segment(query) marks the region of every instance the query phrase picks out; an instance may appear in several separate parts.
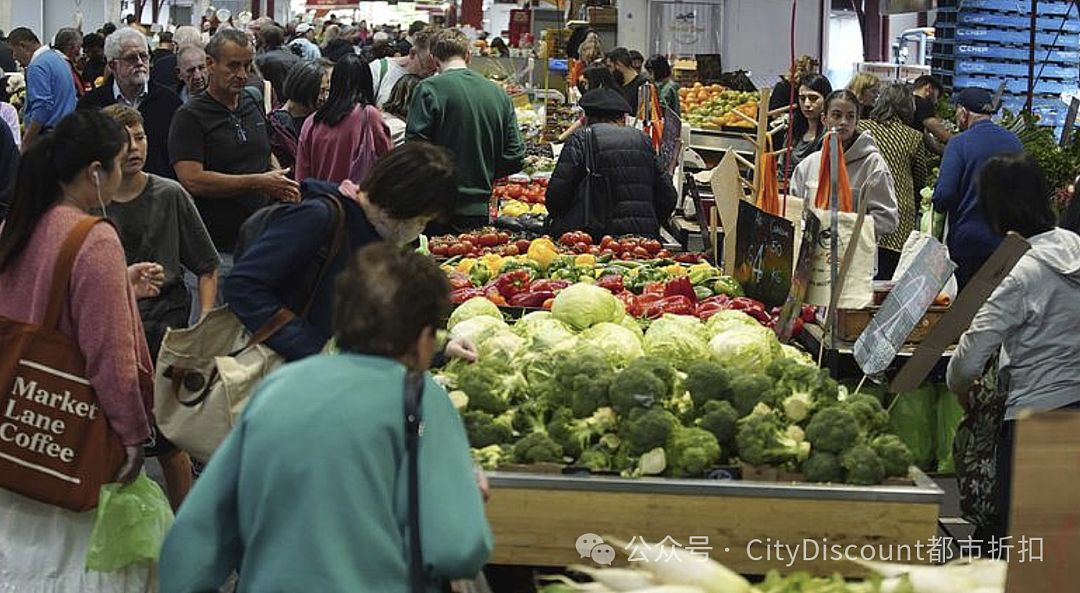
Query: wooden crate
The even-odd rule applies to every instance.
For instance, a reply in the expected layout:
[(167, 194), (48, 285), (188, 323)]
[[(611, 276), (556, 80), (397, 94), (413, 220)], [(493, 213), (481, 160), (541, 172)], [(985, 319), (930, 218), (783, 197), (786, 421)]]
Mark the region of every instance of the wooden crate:
[[(839, 310), (838, 315), (838, 335), (840, 340), (844, 342), (855, 342), (881, 307), (873, 306), (868, 308), (856, 310)], [(922, 342), (929, 334), (931, 330), (950, 308), (944, 307), (932, 306), (918, 323), (906, 340), (907, 344), (917, 344)]]
[[(496, 538), (491, 564), (559, 567), (583, 561), (574, 544), (585, 533), (618, 537), (628, 542), (637, 535), (654, 544), (670, 537), (686, 548), (690, 537), (708, 537), (709, 557), (743, 574), (763, 574), (772, 568), (787, 572), (804, 570), (823, 575), (868, 576), (865, 570), (849, 561), (817, 558), (804, 560), (802, 552), (794, 563), (765, 557), (766, 539), (794, 546), (810, 539), (822, 546), (906, 546), (914, 563), (916, 543), (925, 547), (937, 533), (938, 508), (943, 493), (925, 475), (917, 474), (916, 485), (863, 487), (733, 481), (648, 479), (632, 480), (618, 478), (498, 474), (489, 474), (493, 492), (486, 510)], [(923, 562), (930, 560), (923, 549)], [(627, 564), (622, 556), (615, 563)]]

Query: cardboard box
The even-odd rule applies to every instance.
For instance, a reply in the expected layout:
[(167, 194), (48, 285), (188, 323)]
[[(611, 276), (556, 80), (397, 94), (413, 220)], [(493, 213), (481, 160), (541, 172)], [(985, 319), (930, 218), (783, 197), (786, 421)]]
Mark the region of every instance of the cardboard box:
[(613, 7), (589, 7), (587, 11), (589, 23), (595, 25), (617, 25), (618, 21), (618, 15), (617, 8)]

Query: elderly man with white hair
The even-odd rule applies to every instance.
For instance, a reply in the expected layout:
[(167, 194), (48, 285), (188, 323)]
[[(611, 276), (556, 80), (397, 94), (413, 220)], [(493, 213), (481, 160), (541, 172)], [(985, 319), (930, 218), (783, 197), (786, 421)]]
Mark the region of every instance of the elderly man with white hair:
[(108, 80), (101, 86), (82, 97), (78, 103), (77, 108), (99, 109), (118, 103), (136, 108), (142, 114), (149, 147), (144, 171), (161, 176), (176, 178), (168, 157), (168, 135), (173, 116), (182, 103), (176, 93), (167, 87), (149, 80), (150, 55), (145, 35), (136, 29), (124, 27), (109, 35), (105, 40)]

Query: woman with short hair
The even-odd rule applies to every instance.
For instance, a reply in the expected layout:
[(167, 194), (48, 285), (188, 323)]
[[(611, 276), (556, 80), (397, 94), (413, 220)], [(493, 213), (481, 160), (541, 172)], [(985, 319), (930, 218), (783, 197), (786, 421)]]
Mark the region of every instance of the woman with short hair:
[(194, 593), (217, 590), (235, 569), (239, 571), (237, 591), (410, 591), (410, 528), (418, 523), (425, 590), (442, 590), (448, 580), (475, 577), (490, 555), (493, 543), (462, 422), (446, 391), (426, 373), (420, 374), (419, 437), (417, 461), (418, 509), (414, 516), (409, 507), (409, 454), (406, 443), (405, 386), (411, 373), (427, 370), (450, 307), (447, 277), (429, 257), (387, 242), (377, 242), (358, 251), (335, 281), (333, 327), (339, 354), (322, 354), (281, 368), (262, 383), (197, 482), (168, 535), (161, 552), (159, 575), (161, 593)]
[(300, 133), (307, 118), (325, 103), (330, 88), (330, 75), (334, 64), (325, 58), (313, 61), (299, 61), (291, 68), (284, 82), (283, 93), (284, 104), (278, 109), (271, 111), (268, 115), (272, 151), (282, 169), (294, 167)]
[(853, 77), (846, 88), (857, 97), (860, 105), (860, 117), (865, 119), (869, 117), (872, 110), (877, 101), (881, 88), (881, 81), (875, 75), (864, 72), (860, 72)]

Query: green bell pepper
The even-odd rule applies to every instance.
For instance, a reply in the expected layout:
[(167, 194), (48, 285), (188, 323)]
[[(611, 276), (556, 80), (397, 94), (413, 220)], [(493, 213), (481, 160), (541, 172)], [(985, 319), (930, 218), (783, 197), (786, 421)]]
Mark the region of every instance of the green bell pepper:
[(722, 294), (734, 298), (746, 296), (743, 288), (737, 280), (730, 276), (725, 275), (718, 278), (712, 285), (712, 289), (715, 294)]

